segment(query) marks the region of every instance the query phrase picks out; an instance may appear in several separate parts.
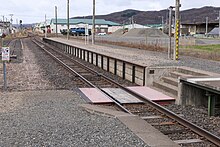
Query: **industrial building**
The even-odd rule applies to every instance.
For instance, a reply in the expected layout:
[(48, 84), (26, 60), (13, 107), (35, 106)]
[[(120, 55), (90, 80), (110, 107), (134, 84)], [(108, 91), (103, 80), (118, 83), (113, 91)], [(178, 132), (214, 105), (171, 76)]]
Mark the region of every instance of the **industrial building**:
[[(115, 31), (121, 27), (121, 24), (110, 21), (107, 21), (103, 19), (95, 19), (95, 23), (96, 33), (100, 33), (104, 32), (107, 33), (111, 33)], [(92, 24), (93, 26), (92, 19), (70, 19), (69, 22), (70, 28), (85, 28), (87, 25), (88, 29), (92, 29)], [(67, 19), (57, 19), (57, 22), (56, 21), (56, 19), (51, 19), (50, 24), (51, 33), (55, 33), (56, 31), (56, 24), (57, 24), (58, 33), (60, 33), (60, 30), (65, 29), (67, 29)]]

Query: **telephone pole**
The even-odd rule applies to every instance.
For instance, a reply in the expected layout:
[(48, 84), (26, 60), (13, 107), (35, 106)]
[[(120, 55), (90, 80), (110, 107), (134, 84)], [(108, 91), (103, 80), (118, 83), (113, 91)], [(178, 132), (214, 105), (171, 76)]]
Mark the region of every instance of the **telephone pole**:
[(172, 6), (170, 6), (169, 9), (169, 42), (168, 55), (168, 59), (169, 59), (173, 58), (171, 57), (172, 45), (172, 11), (174, 7)]
[(179, 15), (180, 7), (180, 0), (176, 0), (175, 13), (175, 47), (174, 56), (174, 60), (178, 60), (179, 58), (179, 41), (180, 27), (180, 13)]
[(219, 12), (219, 39), (220, 37), (220, 10)]
[(47, 36), (47, 24), (46, 17), (46, 13), (45, 15), (45, 39)]
[(161, 16), (162, 20), (161, 24), (162, 22), (162, 31), (164, 34), (164, 18), (165, 17)]
[(206, 17), (206, 31), (205, 34), (207, 38), (208, 30), (208, 17)]
[(67, 0), (67, 40), (69, 40), (69, 35), (70, 31), (69, 26), (69, 0)]
[(56, 25), (56, 37), (58, 37), (58, 33), (57, 22), (57, 6), (55, 6), (55, 13)]
[(93, 21), (92, 34), (92, 44), (95, 44), (95, 0), (93, 0)]
[(9, 15), (11, 18), (10, 22), (11, 20), (10, 29), (10, 30), (12, 34), (13, 22), (13, 18), (12, 20), (13, 14), (9, 14)]

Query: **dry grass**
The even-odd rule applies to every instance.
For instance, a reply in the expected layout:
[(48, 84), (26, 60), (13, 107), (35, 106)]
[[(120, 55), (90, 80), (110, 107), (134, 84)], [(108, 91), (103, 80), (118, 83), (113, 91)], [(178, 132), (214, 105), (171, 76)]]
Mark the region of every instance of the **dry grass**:
[(152, 45), (140, 44), (136, 43), (122, 42), (116, 42), (108, 41), (104, 40), (106, 41), (97, 41), (97, 42), (105, 44), (109, 44), (113, 45), (127, 47), (132, 48), (145, 49), (143, 50), (155, 51), (162, 52), (160, 51), (164, 52), (167, 51), (167, 48), (160, 47), (159, 45)]
[(180, 50), (180, 55), (190, 56), (198, 58), (207, 59), (216, 61), (220, 61), (220, 53), (218, 52), (212, 52), (200, 51), (192, 49), (187, 49), (189, 50)]
[[(180, 49), (180, 55), (196, 57), (197, 58), (207, 59), (216, 61), (220, 61), (220, 53), (215, 51), (211, 52), (207, 52), (203, 50), (188, 49), (186, 50)], [(123, 42), (119, 42), (103, 41), (96, 41), (104, 44), (111, 44), (113, 45), (126, 47), (142, 49), (152, 51), (163, 52), (167, 52), (167, 48), (160, 47), (159, 45), (151, 45), (139, 44)]]

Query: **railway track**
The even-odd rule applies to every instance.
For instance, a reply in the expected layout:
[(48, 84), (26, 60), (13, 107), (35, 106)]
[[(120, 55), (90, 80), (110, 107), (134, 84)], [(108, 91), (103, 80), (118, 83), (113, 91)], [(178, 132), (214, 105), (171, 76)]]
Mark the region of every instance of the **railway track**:
[[(72, 73), (80, 84), (79, 85), (87, 87), (92, 87), (96, 88), (112, 99), (119, 108), (128, 113), (138, 115), (154, 126), (162, 132), (167, 135), (173, 140), (179, 144), (185, 146), (184, 141), (189, 143), (191, 141), (190, 145), (194, 144), (197, 145), (201, 145), (200, 143), (205, 146), (220, 146), (220, 139), (219, 137), (192, 123), (188, 121), (179, 115), (174, 113), (163, 107), (151, 101), (147, 100), (142, 96), (128, 89), (123, 85), (105, 76), (82, 64), (76, 59), (71, 58), (67, 55), (56, 50), (54, 50), (55, 47), (50, 46), (38, 39), (33, 39), (33, 42), (37, 45), (47, 53), (55, 60), (60, 63), (68, 70)], [(131, 94), (144, 102), (144, 104), (134, 105), (123, 105), (104, 91), (103, 92), (102, 88), (110, 87), (119, 88)]]

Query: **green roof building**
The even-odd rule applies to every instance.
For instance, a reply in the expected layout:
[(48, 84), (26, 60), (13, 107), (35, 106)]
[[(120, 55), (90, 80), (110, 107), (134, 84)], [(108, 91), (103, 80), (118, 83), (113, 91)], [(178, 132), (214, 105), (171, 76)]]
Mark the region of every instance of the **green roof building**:
[[(110, 21), (106, 21), (105, 19), (95, 19), (95, 23), (96, 33), (105, 32), (105, 33), (109, 33), (113, 32), (122, 26), (121, 25), (121, 24)], [(69, 22), (70, 28), (85, 28), (86, 24), (90, 30), (91, 29), (92, 29), (93, 22), (92, 19), (69, 19)], [(57, 19), (57, 23), (58, 33), (60, 33), (60, 30), (67, 29), (67, 19), (59, 19), (61, 18)], [(56, 19), (52, 18), (50, 22), (50, 27), (52, 31), (52, 33), (55, 33), (56, 25)]]

